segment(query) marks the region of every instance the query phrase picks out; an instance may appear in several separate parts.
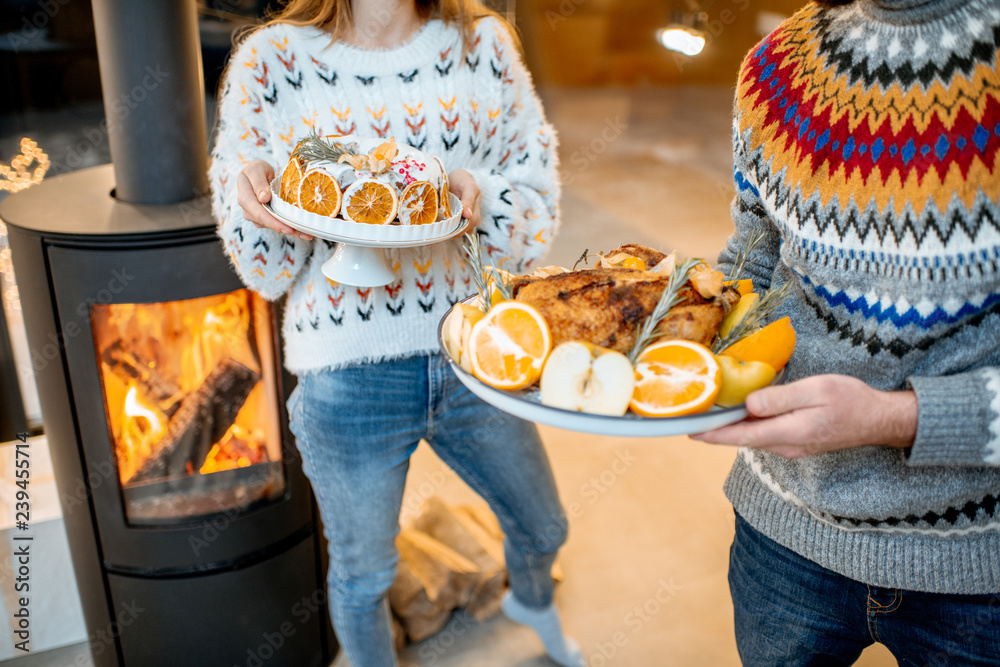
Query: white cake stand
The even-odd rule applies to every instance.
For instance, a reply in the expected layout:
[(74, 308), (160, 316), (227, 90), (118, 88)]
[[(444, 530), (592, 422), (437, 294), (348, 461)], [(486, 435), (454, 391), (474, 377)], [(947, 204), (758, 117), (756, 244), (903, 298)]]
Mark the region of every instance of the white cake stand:
[(397, 277), (384, 253), (384, 249), (428, 246), (454, 238), (467, 231), (469, 221), (461, 217), (461, 201), (453, 194), (449, 193), (454, 214), (448, 219), (430, 224), (410, 226), (357, 224), (341, 219), (315, 215), (285, 202), (277, 194), (278, 179), (272, 180), (272, 201), (264, 205), (274, 217), (296, 230), (338, 244), (332, 257), (323, 264), (322, 273), (329, 279), (342, 284), (363, 287), (377, 287), (392, 283)]

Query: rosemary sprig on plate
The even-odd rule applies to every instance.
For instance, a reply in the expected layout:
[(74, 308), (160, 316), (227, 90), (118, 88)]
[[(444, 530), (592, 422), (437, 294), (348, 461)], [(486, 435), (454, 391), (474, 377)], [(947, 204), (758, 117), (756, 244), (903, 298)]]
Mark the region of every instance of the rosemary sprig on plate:
[(749, 236), (745, 244), (741, 246), (735, 255), (733, 265), (726, 280), (736, 280), (740, 279), (743, 273), (750, 254), (761, 245), (765, 237), (763, 230), (754, 230)]
[(359, 155), (359, 146), (355, 143), (344, 144), (325, 140), (314, 134), (310, 134), (298, 144), (293, 152), (293, 156), (297, 157), (305, 163), (321, 162), (325, 161), (335, 163), (344, 155)]
[(467, 256), (472, 269), (472, 277), (480, 297), (480, 307), (484, 312), (488, 312), (491, 303), (490, 286), (491, 282), (497, 289), (504, 300), (509, 300), (511, 296), (509, 288), (504, 281), (501, 271), (493, 266), (484, 264), (482, 257), (482, 252), (478, 234), (474, 233), (465, 235), (463, 239), (463, 249)]
[(723, 338), (716, 337), (711, 346), (711, 350), (714, 354), (718, 354), (742, 338), (752, 333), (761, 327), (772, 316), (779, 306), (791, 293), (791, 283), (786, 283), (779, 288), (770, 290), (764, 293), (756, 304), (750, 309), (739, 323)]
[(656, 330), (671, 308), (677, 305), (680, 300), (679, 292), (686, 283), (692, 269), (703, 261), (699, 259), (688, 259), (681, 262), (675, 269), (671, 275), (667, 285), (652, 313), (644, 320), (638, 331), (635, 343), (629, 353), (628, 358), (634, 365), (642, 351), (663, 334)]

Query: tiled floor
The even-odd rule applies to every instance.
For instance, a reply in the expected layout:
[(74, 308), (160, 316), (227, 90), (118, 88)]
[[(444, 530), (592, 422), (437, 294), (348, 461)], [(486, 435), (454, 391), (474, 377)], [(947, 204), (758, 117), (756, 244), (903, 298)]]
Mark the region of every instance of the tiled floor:
[[(706, 446), (683, 437), (636, 439), (591, 436), (542, 426), (542, 435), (552, 460), (565, 506), (571, 509), (571, 537), (560, 559), (567, 578), (556, 594), (567, 631), (578, 639), (588, 657), (588, 667), (619, 665), (630, 667), (738, 665), (726, 576), (728, 549), (733, 530), (732, 511), (720, 489), (734, 455), (731, 450)], [(729, 205), (733, 192), (729, 151), (731, 90), (722, 87), (659, 90), (545, 91), (546, 110), (560, 133), (564, 180), (563, 227), (548, 257), (553, 264), (571, 265), (584, 249), (610, 249), (626, 241), (713, 259), (730, 231)], [(407, 649), (400, 658), (405, 665), (447, 667), (520, 667), (549, 665), (532, 633), (499, 617), (480, 626), (459, 615), (441, 634)], [(436, 491), (451, 503), (474, 499), (471, 492), (423, 445), (413, 459), (405, 508), (419, 506), (418, 486), (447, 472)], [(44, 133), (27, 127), (44, 146), (70, 145), (83, 138), (82, 129), (51, 120)], [(82, 647), (71, 648), (18, 661), (17, 666), (46, 667), (72, 664)], [(885, 651), (876, 647), (866, 652), (859, 664), (869, 667), (895, 664)], [(13, 150), (16, 129), (0, 138), (0, 158)]]

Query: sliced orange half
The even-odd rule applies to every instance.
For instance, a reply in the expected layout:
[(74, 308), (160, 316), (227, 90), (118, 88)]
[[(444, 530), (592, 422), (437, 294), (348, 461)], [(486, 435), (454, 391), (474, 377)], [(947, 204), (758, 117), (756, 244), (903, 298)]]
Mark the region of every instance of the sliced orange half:
[(468, 353), (473, 373), (480, 380), (494, 387), (507, 390), (521, 389), (536, 383), (540, 377), (546, 359), (551, 349), (551, 335), (547, 324), (541, 314), (532, 306), (516, 301), (505, 301), (491, 308), (484, 318), (474, 324), (469, 338)]
[(630, 406), (633, 411), (641, 415), (651, 417), (668, 417), (692, 414), (706, 411), (712, 406), (721, 387), (721, 371), (718, 363), (709, 349), (697, 343), (684, 340), (669, 340), (652, 345), (642, 352), (635, 365), (635, 385)]
[(784, 317), (769, 324), (755, 332), (739, 340), (721, 352), (721, 355), (725, 355), (740, 361), (761, 361), (767, 363), (777, 371), (781, 370), (788, 362), (795, 348), (796, 336), (789, 317)]
[(357, 180), (348, 187), (344, 194), (343, 214), (346, 219), (352, 222), (363, 224), (383, 225), (391, 223), (395, 219), (398, 208), (398, 198), (394, 188), (378, 180), (369, 178)]
[(336, 216), (341, 209), (342, 194), (339, 184), (331, 175), (321, 170), (315, 170), (306, 173), (301, 180), (298, 197), (300, 207), (307, 211), (320, 215), (332, 217)]
[(400, 197), (399, 217), (402, 225), (418, 225), (432, 223), (436, 221), (438, 213), (438, 193), (430, 182), (418, 181), (410, 184), (404, 189)]
[(293, 156), (290, 159), (282, 175), (280, 182), (279, 194), (282, 199), (290, 203), (299, 204), (298, 196), (300, 183), (302, 178), (302, 170), (297, 158)]

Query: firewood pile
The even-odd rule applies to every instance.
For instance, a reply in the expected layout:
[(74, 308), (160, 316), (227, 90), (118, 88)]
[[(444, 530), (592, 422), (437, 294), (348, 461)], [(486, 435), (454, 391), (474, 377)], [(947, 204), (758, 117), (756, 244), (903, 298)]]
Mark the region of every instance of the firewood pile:
[[(480, 623), (498, 614), (507, 579), (504, 560), (503, 533), (495, 516), (484, 504), (476, 505), (449, 506), (436, 496), (427, 500), (420, 515), (402, 529), (396, 541), (400, 556), (397, 578), (387, 594), (395, 619), (397, 649), (407, 641), (417, 642), (432, 636), (443, 628), (454, 611), (461, 609)], [(554, 571), (557, 579), (562, 578)]]

